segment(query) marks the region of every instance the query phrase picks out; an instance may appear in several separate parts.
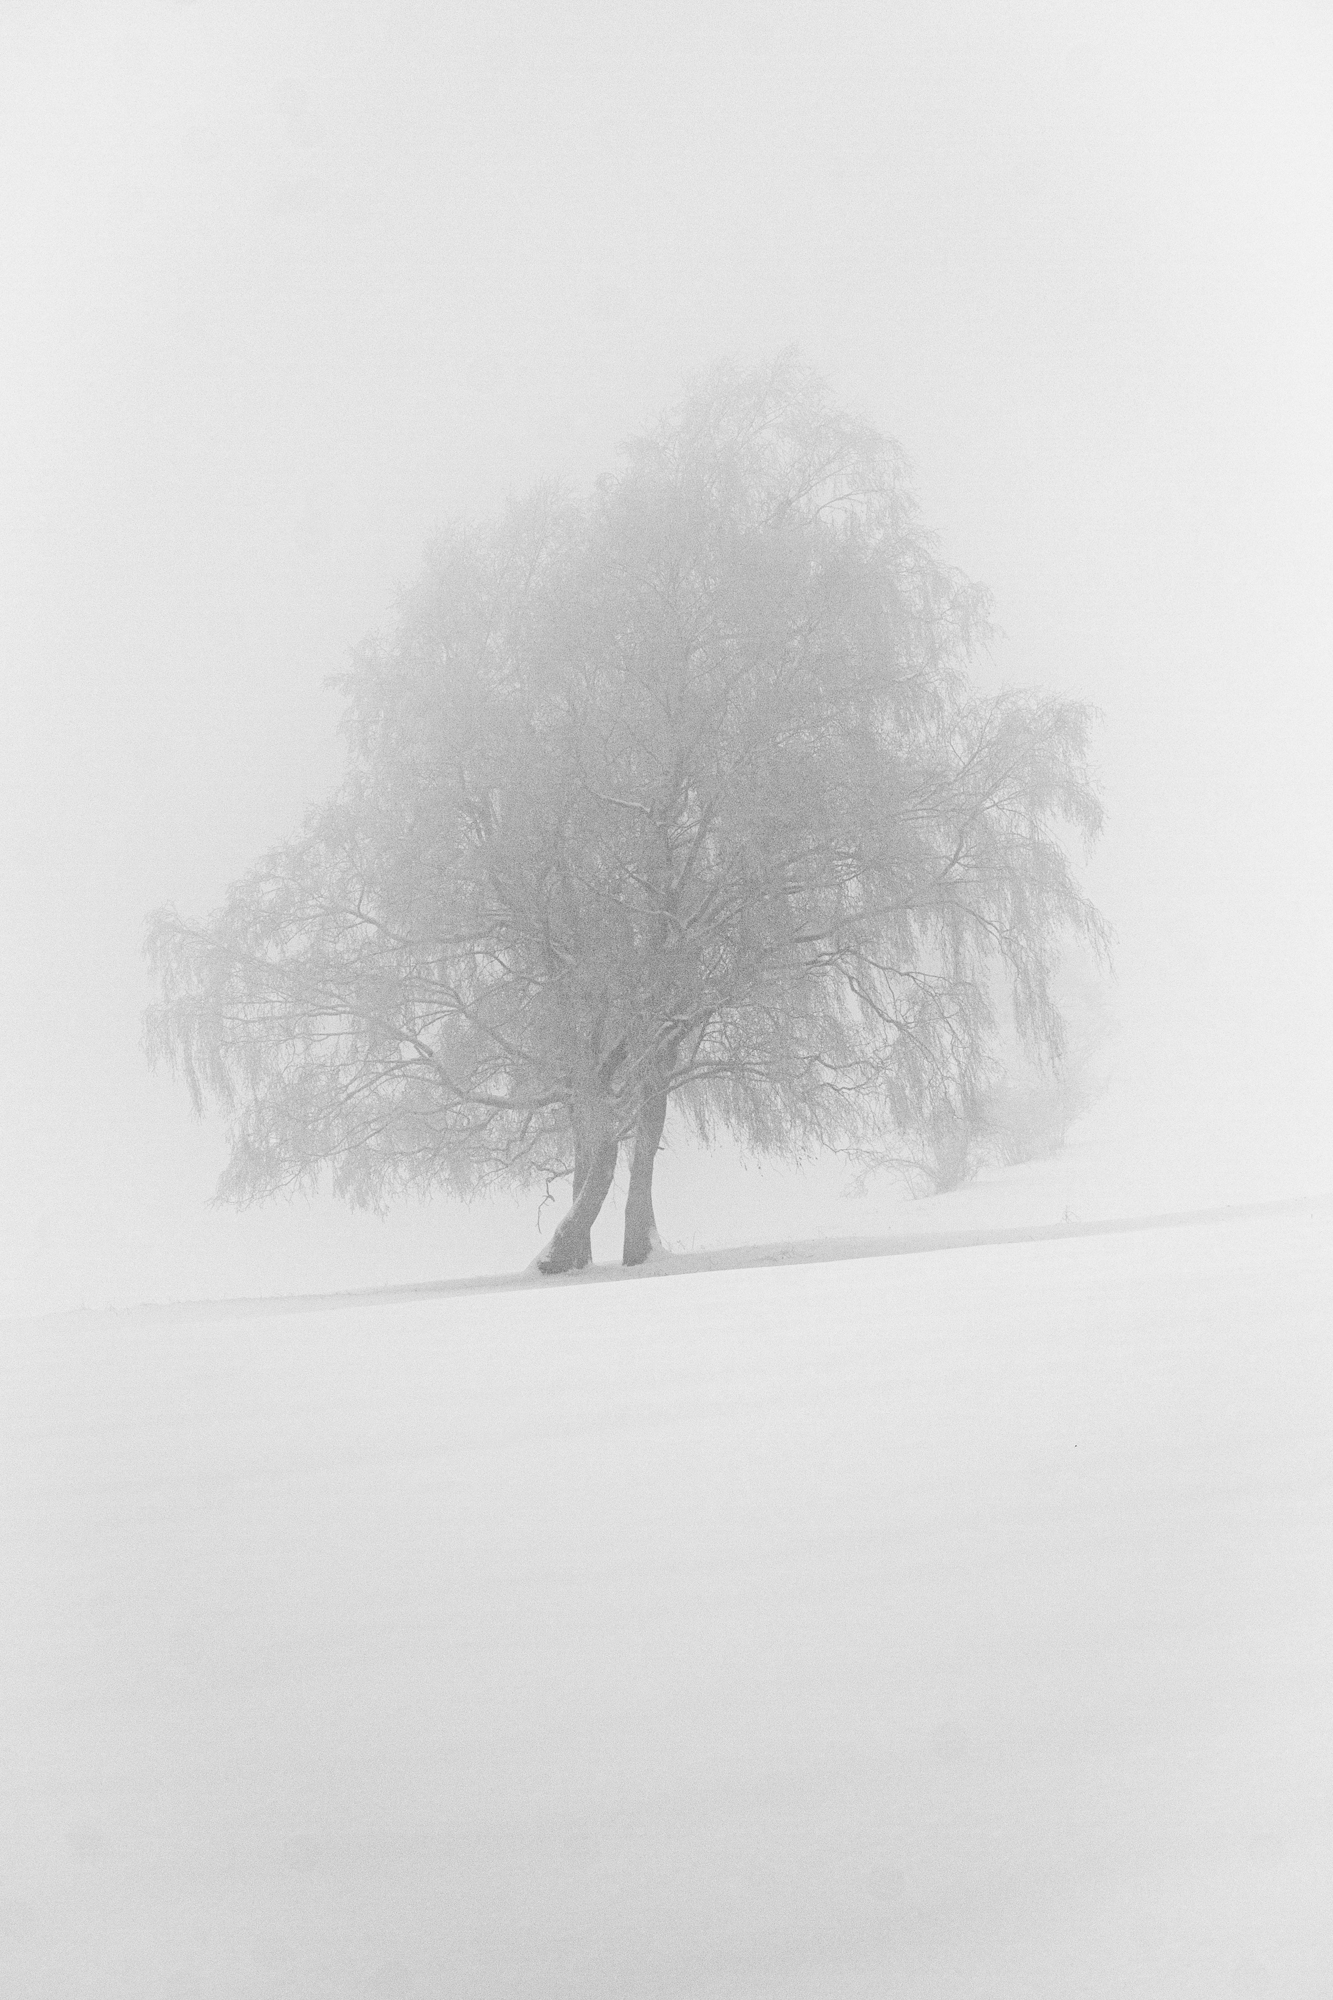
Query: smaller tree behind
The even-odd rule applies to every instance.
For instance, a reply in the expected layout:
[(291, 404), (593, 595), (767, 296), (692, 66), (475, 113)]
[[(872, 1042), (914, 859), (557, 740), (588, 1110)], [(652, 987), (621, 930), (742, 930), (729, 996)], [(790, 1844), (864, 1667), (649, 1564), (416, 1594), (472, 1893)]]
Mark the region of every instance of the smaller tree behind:
[(541, 1263), (550, 1272), (582, 1265), (623, 1144), (632, 1146), (625, 1257), (639, 1262), (655, 1244), (652, 1166), (673, 1104), (703, 1140), (725, 1128), (759, 1150), (797, 1155), (818, 1143), (864, 1147), (889, 1125), (920, 1129), (946, 1100), (977, 1093), (987, 1070), (998, 976), (1028, 1042), (1055, 1051), (1061, 1037), (1050, 977), (1063, 939), (1103, 935), (1067, 864), (1060, 823), (1095, 837), (1101, 813), (1087, 773), (1087, 711), (1046, 694), (973, 692), (965, 668), (985, 626), (985, 594), (940, 562), (918, 519), (895, 447), (834, 407), (819, 380), (789, 356), (766, 370), (716, 370), (584, 501), (544, 491), (487, 530), (459, 532), (437, 549), (387, 640), (363, 648), (346, 680), (349, 773), (335, 797), (233, 889), (222, 911), (202, 926), (159, 912), (148, 945), (164, 987), (148, 1041), (232, 1117), (232, 1155), (221, 1192), (242, 1201), (323, 1176), (351, 1200), (388, 1201), (399, 1189), (572, 1177), (572, 1203)]
[(861, 1186), (873, 1171), (886, 1168), (899, 1172), (917, 1194), (940, 1194), (956, 1190), (987, 1166), (1013, 1167), (1045, 1159), (1062, 1150), (1073, 1127), (1092, 1109), (1108, 1087), (1110, 1047), (1116, 1030), (1095, 959), (1072, 960), (1062, 963), (1055, 986), (1061, 1015), (1060, 1049), (1034, 1048), (1005, 1021), (1003, 997), (995, 1010), (1002, 1026), (992, 1040), (985, 1077), (969, 1093), (946, 1088), (920, 1122), (860, 1152)]

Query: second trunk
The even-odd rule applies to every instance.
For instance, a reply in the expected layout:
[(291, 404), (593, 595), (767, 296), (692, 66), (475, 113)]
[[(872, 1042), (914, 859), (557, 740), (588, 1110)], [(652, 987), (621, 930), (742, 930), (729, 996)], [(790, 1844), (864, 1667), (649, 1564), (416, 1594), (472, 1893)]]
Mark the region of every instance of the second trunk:
[(655, 1220), (652, 1197), (653, 1168), (664, 1126), (667, 1104), (666, 1092), (646, 1101), (635, 1129), (634, 1148), (626, 1204), (623, 1261), (626, 1266), (641, 1265), (660, 1245)]

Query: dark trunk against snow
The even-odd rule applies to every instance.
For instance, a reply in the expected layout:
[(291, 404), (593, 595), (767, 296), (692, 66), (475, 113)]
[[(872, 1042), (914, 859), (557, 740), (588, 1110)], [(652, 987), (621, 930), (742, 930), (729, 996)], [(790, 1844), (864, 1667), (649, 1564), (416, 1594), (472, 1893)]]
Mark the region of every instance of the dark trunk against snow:
[(586, 1178), (591, 1150), (588, 1145), (585, 1137), (576, 1135), (575, 1142), (571, 1200), (576, 1201)]
[(547, 1252), (537, 1260), (537, 1269), (546, 1276), (583, 1268), (591, 1261), (591, 1230), (612, 1183), (618, 1156), (618, 1141), (612, 1140), (594, 1148), (576, 1146), (575, 1193), (571, 1208), (557, 1228)]
[(667, 1096), (664, 1090), (645, 1104), (637, 1123), (626, 1206), (623, 1263), (628, 1266), (641, 1264), (660, 1246), (652, 1203), (652, 1181), (655, 1158), (661, 1141), (667, 1106)]

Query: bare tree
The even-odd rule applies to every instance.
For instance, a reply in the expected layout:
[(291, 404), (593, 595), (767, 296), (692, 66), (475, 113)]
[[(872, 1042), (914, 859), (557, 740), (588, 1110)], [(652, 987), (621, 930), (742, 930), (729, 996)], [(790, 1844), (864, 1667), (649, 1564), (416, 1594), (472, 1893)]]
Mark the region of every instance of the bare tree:
[(199, 1108), (210, 1095), (232, 1116), (232, 1155), (220, 1192), (243, 1202), (323, 1175), (352, 1200), (384, 1201), (402, 1188), (572, 1176), (573, 1201), (539, 1264), (548, 1273), (582, 1266), (623, 1145), (632, 1149), (624, 1258), (640, 1262), (656, 1244), (652, 1168), (671, 1105), (706, 1139), (721, 1126), (762, 1150), (792, 1154), (928, 1119), (943, 1093), (977, 1088), (995, 1023), (989, 995), (999, 968), (1025, 1035), (1053, 1049), (1061, 1031), (1049, 980), (1063, 938), (1102, 935), (1057, 836), (1062, 823), (1094, 838), (1101, 814), (1087, 771), (1087, 710), (1043, 693), (972, 691), (966, 665), (985, 632), (986, 595), (939, 560), (907, 490), (900, 453), (869, 426), (836, 410), (818, 378), (790, 356), (763, 370), (717, 369), (585, 500), (545, 490), (485, 531), (458, 531), (434, 552), (387, 639), (363, 647), (346, 679), (349, 772), (335, 797), (233, 889), (221, 912), (200, 926), (161, 911), (148, 935), (164, 998), (148, 1017), (148, 1048), (183, 1068)]

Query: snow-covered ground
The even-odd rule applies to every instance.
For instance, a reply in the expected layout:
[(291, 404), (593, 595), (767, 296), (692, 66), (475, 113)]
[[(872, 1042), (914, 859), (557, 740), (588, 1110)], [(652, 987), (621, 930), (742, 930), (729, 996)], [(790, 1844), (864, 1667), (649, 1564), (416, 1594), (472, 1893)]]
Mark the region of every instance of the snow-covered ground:
[(0, 1991), (30, 2000), (739, 2000), (945, 2000), (1214, 2000), (1227, 1995), (1327, 1996), (1333, 1967), (1333, 1254), (1328, 1207), (1195, 1226), (895, 1257), (258, 1314), (85, 1316), (0, 1329), (3, 1790)]

